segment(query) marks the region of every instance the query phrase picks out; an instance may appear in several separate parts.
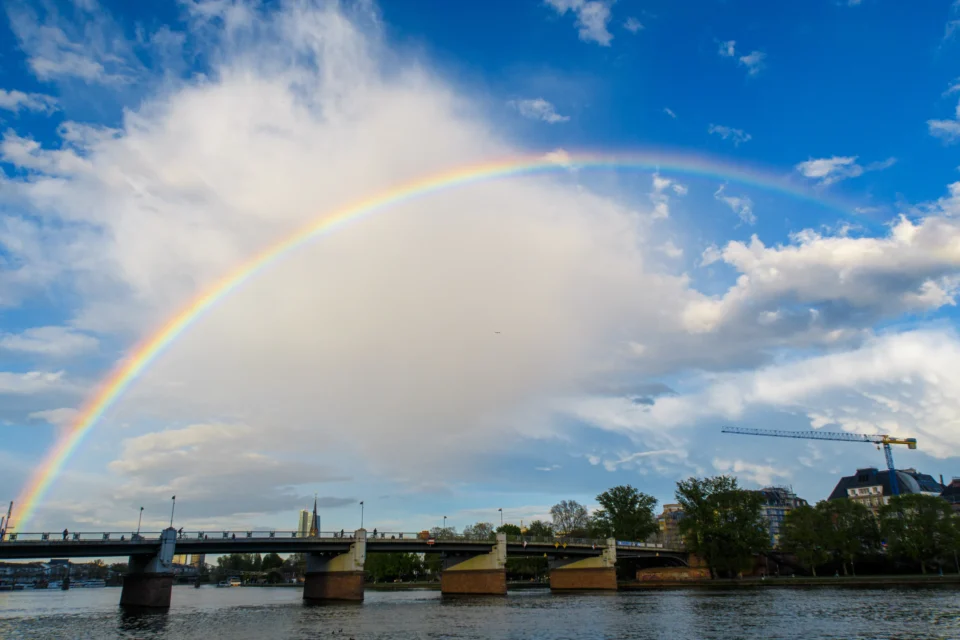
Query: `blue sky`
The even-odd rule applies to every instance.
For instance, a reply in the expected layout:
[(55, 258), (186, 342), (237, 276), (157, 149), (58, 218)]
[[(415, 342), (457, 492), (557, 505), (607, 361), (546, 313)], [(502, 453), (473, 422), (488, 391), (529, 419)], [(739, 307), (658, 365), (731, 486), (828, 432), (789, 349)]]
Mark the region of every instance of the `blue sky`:
[[(788, 483), (811, 502), (826, 497), (839, 476), (884, 460), (872, 447), (720, 435), (721, 425), (891, 433), (919, 438), (918, 452), (896, 451), (899, 466), (960, 476), (960, 386), (955, 298), (960, 281), (960, 107), (960, 9), (955, 3), (817, 0), (794, 4), (704, 0), (689, 7), (653, 0), (498, 0), (485, 3), (190, 0), (136, 4), (90, 0), (10, 1), (0, 28), (0, 499), (12, 499), (109, 370), (188, 302), (258, 252), (310, 221), (397, 184), (475, 163), (541, 153), (559, 164), (551, 175), (505, 178), (440, 192), (347, 225), (279, 262), (214, 307), (171, 345), (90, 432), (36, 513), (35, 527), (129, 526), (143, 505), (159, 527), (173, 492), (185, 526), (293, 527), (297, 509), (321, 495), (326, 524), (352, 528), (363, 499), (370, 527), (420, 529), (444, 516), (458, 528), (480, 520), (541, 518), (561, 498), (587, 502), (610, 485), (630, 483), (669, 503), (676, 480), (695, 474), (735, 473), (746, 487)], [(584, 170), (563, 161), (581, 151), (664, 157), (660, 170)], [(707, 176), (665, 160), (677, 157), (721, 168)]]

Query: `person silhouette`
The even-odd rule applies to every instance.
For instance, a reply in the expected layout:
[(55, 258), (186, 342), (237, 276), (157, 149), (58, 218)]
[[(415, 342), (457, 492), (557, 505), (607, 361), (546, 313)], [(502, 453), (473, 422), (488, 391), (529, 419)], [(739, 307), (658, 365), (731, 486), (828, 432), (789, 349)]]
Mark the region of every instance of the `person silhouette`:
[(69, 529), (65, 528), (62, 533), (63, 538), (64, 542), (67, 538), (68, 536), (68, 530)]

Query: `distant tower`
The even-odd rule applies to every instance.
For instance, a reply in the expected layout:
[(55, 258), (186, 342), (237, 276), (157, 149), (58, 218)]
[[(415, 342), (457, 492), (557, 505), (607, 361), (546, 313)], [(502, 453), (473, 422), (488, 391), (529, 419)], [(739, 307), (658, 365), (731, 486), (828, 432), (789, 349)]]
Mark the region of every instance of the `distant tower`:
[(300, 510), (299, 515), (299, 519), (297, 531), (297, 537), (306, 537), (309, 535), (311, 522), (311, 513), (307, 510)]

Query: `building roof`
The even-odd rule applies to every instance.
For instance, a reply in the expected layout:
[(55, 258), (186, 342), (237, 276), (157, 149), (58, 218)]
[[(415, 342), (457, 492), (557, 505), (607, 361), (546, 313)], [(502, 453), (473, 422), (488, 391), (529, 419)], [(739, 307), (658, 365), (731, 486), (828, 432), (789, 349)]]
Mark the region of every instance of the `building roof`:
[(941, 494), (942, 497), (953, 503), (960, 503), (960, 478), (954, 478), (951, 483), (944, 488)]
[[(833, 500), (848, 497), (848, 489), (880, 485), (882, 489), (882, 494), (886, 496), (892, 495), (889, 472), (886, 470), (880, 471), (876, 468), (858, 469), (854, 475), (841, 478), (828, 499)], [(928, 492), (934, 492), (939, 493), (942, 489), (941, 485), (930, 475), (920, 473), (913, 469), (896, 470), (899, 489), (901, 494), (910, 494)]]

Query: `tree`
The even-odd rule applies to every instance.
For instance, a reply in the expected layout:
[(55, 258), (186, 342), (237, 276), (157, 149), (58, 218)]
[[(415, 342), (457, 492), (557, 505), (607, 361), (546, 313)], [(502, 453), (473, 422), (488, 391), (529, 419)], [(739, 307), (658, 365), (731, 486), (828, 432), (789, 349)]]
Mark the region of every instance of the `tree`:
[(434, 527), (430, 530), (430, 534), (432, 538), (437, 539), (454, 537), (456, 534), (455, 528), (449, 527), (444, 528), (440, 527)]
[(942, 565), (943, 560), (956, 549), (960, 535), (956, 518), (949, 503), (938, 497), (919, 494), (909, 494), (891, 497), (889, 503), (880, 508), (879, 517), (881, 530), (887, 541), (889, 551), (892, 556), (903, 558), (920, 563), (922, 573), (926, 573), (926, 562), (933, 562)]
[(824, 544), (823, 533), (826, 528), (824, 513), (806, 504), (790, 511), (785, 518), (780, 540), (780, 545), (783, 550), (796, 556), (800, 564), (816, 576), (816, 567), (824, 563), (829, 559), (830, 555)]
[(489, 539), (494, 537), (494, 527), (491, 523), (479, 522), (473, 525), (465, 527), (463, 533), (465, 537), (477, 539)]
[(821, 513), (822, 539), (826, 548), (842, 566), (844, 575), (848, 575), (847, 565), (849, 564), (852, 572), (855, 576), (855, 563), (860, 557), (878, 552), (880, 539), (877, 521), (867, 507), (861, 503), (844, 498), (830, 501), (822, 501), (816, 505), (816, 509)]
[(281, 568), (283, 565), (283, 560), (277, 553), (269, 553), (263, 557), (261, 565), (261, 570), (265, 572), (269, 572), (273, 570)]
[(600, 537), (608, 538), (613, 537), (621, 540), (642, 541), (658, 531), (654, 510), (658, 501), (653, 497), (641, 492), (629, 485), (622, 485), (611, 488), (597, 496), (597, 500), (603, 508), (594, 513), (592, 520), (594, 529)]
[(527, 526), (525, 533), (526, 536), (537, 538), (554, 538), (554, 533), (553, 528), (551, 524), (540, 520), (535, 520)]
[(550, 511), (553, 521), (553, 527), (556, 535), (570, 537), (585, 537), (590, 523), (586, 507), (573, 500), (568, 501), (564, 500), (552, 507)]
[(688, 550), (702, 557), (713, 575), (721, 574), (734, 575), (747, 568), (754, 555), (769, 548), (769, 536), (766, 523), (761, 514), (762, 497), (758, 492), (741, 490), (735, 478), (724, 476), (706, 478), (692, 478), (679, 482), (676, 497), (684, 512), (684, 518), (680, 520), (679, 526)]
[(508, 524), (504, 524), (496, 528), (496, 533), (504, 533), (510, 536), (516, 536), (518, 537), (522, 535), (520, 527), (514, 524)]
[(423, 566), (421, 558), (418, 554), (408, 553), (376, 553), (367, 555), (364, 568), (369, 578), (375, 582), (393, 581), (397, 579), (404, 580), (413, 580), (423, 572)]

